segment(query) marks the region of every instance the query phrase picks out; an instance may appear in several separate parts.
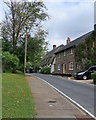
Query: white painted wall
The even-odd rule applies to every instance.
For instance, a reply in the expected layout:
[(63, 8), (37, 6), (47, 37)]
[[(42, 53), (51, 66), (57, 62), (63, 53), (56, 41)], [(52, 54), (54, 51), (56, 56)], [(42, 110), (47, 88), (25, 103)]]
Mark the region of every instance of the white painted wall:
[(56, 58), (54, 58), (53, 63), (51, 65), (51, 73), (55, 72), (54, 71), (54, 65), (56, 62)]

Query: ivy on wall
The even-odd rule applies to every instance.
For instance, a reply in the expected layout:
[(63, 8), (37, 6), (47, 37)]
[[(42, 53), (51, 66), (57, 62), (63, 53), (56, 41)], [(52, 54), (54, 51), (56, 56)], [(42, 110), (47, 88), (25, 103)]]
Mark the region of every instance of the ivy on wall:
[(86, 39), (85, 40), (85, 41), (81, 43), (76, 47), (75, 52), (75, 57), (74, 55), (75, 59), (75, 63), (77, 67), (77, 70), (80, 71), (81, 69), (85, 69), (91, 65), (94, 64), (96, 64), (96, 45), (93, 49), (93, 42), (95, 41), (96, 31), (95, 31)]

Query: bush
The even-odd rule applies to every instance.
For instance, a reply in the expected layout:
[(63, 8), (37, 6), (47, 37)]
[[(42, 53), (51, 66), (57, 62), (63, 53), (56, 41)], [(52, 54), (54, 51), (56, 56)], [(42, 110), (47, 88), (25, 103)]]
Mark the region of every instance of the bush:
[(24, 64), (20, 64), (18, 68), (18, 70), (24, 72)]
[(15, 73), (17, 68), (18, 68), (19, 64), (19, 60), (17, 56), (9, 53), (10, 52), (3, 52), (3, 56), (2, 60), (3, 66), (3, 71), (6, 72), (7, 71), (8, 72), (9, 71), (13, 73)]
[(93, 83), (96, 84), (96, 73), (91, 73), (91, 78), (93, 79)]
[(41, 67), (40, 73), (45, 74), (50, 74), (50, 68), (48, 67), (43, 67), (42, 69)]

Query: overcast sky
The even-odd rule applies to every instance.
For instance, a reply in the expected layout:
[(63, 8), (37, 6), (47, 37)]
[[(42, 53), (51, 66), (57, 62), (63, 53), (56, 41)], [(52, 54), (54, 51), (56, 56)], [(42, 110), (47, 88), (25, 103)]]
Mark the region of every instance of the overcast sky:
[[(94, 29), (94, 1), (96, 0), (44, 0), (44, 2), (48, 9), (48, 14), (49, 14), (51, 19), (45, 22), (44, 23), (44, 29), (47, 30), (48, 30), (49, 34), (46, 40), (48, 40), (50, 44), (48, 47), (50, 51), (52, 48), (54, 43), (57, 47), (58, 46), (62, 44), (66, 45), (66, 41), (67, 37), (70, 37), (71, 40), (73, 40), (86, 33)], [(4, 14), (2, 10), (3, 7), (1, 3), (0, 6), (0, 21)]]
[[(94, 29), (94, 0), (93, 1), (91, 0), (48, 0), (45, 3), (48, 9), (48, 12), (51, 17), (51, 19), (44, 24), (44, 28), (48, 30), (49, 34), (47, 40), (49, 40), (50, 45), (48, 46), (49, 50), (51, 50), (53, 46), (53, 44), (56, 44), (58, 46), (61, 44), (66, 44), (66, 41), (67, 37), (70, 37), (71, 40), (73, 40), (86, 33)], [(73, 2), (74, 1), (76, 2)]]

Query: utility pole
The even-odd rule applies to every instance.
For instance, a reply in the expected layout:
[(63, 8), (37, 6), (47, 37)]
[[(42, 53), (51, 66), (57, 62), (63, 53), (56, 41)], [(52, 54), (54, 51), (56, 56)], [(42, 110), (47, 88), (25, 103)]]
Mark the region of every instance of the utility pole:
[(26, 33), (25, 46), (25, 53), (24, 66), (24, 76), (26, 72), (26, 62), (27, 50), (27, 26), (26, 29)]

